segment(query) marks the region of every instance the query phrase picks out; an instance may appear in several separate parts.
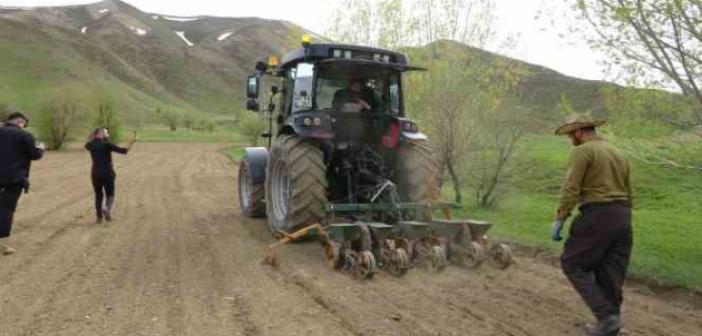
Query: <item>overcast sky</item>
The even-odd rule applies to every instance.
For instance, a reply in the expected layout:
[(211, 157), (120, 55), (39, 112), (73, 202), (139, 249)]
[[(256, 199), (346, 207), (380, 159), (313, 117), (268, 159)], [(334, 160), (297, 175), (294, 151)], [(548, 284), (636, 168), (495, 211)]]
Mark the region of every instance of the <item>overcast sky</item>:
[[(544, 20), (535, 21), (535, 16), (543, 4), (547, 2), (551, 6), (562, 1), (536, 0), (497, 0), (497, 30), (502, 34), (518, 32), (520, 36), (518, 47), (508, 50), (499, 50), (500, 53), (523, 60), (548, 67), (571, 76), (590, 79), (605, 79), (597, 61), (598, 56), (585, 45), (572, 45), (572, 41), (565, 41), (558, 36), (560, 28), (548, 27)], [(237, 1), (227, 0), (204, 0), (186, 1), (164, 0), (125, 0), (143, 11), (164, 14), (187, 16), (204, 15), (229, 16), (233, 17), (250, 16), (288, 20), (315, 32), (323, 34), (327, 23), (324, 17), (329, 15), (334, 0), (269, 0), (257, 1), (241, 0)], [(0, 0), (0, 6), (47, 6), (92, 3), (96, 1), (64, 0)], [(555, 24), (559, 24), (557, 17)]]

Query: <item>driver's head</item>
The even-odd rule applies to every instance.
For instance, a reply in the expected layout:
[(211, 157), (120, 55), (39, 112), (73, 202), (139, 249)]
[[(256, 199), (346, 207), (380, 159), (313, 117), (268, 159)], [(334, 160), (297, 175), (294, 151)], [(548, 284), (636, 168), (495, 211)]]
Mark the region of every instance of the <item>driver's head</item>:
[(349, 89), (354, 92), (360, 92), (364, 86), (364, 80), (359, 78), (353, 78), (349, 80)]

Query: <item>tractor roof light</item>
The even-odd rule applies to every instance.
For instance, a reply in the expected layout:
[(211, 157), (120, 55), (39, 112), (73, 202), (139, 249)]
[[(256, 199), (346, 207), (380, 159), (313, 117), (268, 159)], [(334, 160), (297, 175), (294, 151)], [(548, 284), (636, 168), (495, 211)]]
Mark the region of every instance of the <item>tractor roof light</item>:
[(304, 34), (302, 37), (301, 42), (303, 47), (307, 47), (312, 43), (312, 39), (310, 35), (308, 34)]
[(268, 66), (272, 68), (274, 68), (278, 66), (279, 65), (279, 61), (277, 57), (275, 56), (269, 56), (268, 59)]

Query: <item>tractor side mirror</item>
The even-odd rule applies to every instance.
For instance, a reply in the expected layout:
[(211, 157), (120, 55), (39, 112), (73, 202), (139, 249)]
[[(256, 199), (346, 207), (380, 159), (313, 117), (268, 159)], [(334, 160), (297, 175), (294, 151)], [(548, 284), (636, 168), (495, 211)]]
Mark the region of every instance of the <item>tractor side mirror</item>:
[(247, 81), (247, 98), (252, 99), (258, 99), (259, 95), (259, 85), (260, 81), (258, 76), (252, 75), (253, 76), (248, 76)]
[(259, 111), (259, 106), (258, 102), (254, 99), (248, 99), (246, 105), (247, 110), (257, 112)]

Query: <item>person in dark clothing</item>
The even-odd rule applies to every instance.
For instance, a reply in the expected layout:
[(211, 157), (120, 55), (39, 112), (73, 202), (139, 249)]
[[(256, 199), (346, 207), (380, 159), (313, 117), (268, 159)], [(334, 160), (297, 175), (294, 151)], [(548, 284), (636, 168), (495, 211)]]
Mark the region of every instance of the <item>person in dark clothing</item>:
[(373, 90), (365, 85), (364, 81), (360, 79), (354, 78), (349, 81), (348, 88), (339, 90), (335, 94), (332, 103), (333, 108), (340, 111), (347, 110), (352, 110), (355, 112), (376, 112), (381, 104), (377, 96)]
[(556, 134), (568, 134), (574, 147), (570, 157), (568, 171), (562, 190), (560, 202), (552, 228), (551, 235), (553, 240), (560, 241), (564, 221), (569, 217), (572, 210), (578, 203), (580, 212), (572, 222), (561, 260), (563, 272), (591, 310), (599, 322), (589, 333), (598, 336), (617, 335), (621, 327), (620, 315), (623, 298), (622, 292), (633, 245), (633, 235), (631, 223), (632, 190), (629, 164), (620, 151), (597, 135), (595, 128), (605, 122), (593, 119), (589, 114), (572, 116), (567, 123), (556, 130)]
[(42, 143), (37, 144), (35, 138), (28, 132), (23, 129), (29, 124), (29, 119), (21, 113), (13, 113), (7, 119), (4, 125), (0, 129), (0, 253), (7, 255), (14, 253), (15, 249), (1, 242), (10, 238), (14, 215), (20, 195), (24, 189), (25, 193), (29, 191), (29, 180), (30, 162), (42, 158), (45, 149)]
[(92, 159), (91, 179), (95, 195), (95, 206), (97, 223), (101, 223), (104, 217), (107, 221), (112, 221), (112, 211), (114, 206), (115, 184), (116, 173), (115, 173), (112, 160), (112, 152), (123, 154), (127, 154), (136, 140), (135, 134), (131, 137), (126, 148), (119, 147), (109, 142), (109, 130), (106, 128), (99, 128), (94, 130), (84, 148), (89, 151)]

